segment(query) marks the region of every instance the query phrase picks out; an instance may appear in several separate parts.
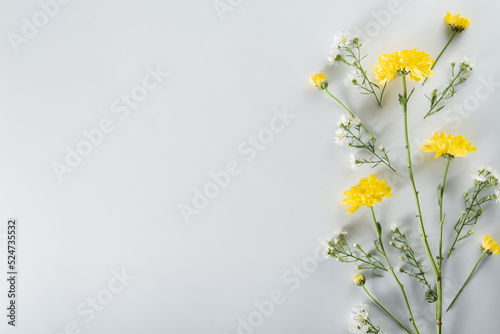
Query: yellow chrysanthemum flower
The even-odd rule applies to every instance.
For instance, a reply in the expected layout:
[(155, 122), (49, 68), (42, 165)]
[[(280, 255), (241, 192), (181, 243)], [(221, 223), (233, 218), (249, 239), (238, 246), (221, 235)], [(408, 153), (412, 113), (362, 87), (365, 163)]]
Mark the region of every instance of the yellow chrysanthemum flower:
[(346, 199), (341, 202), (342, 205), (349, 206), (347, 209), (347, 214), (350, 214), (356, 211), (359, 207), (364, 205), (368, 208), (381, 201), (383, 197), (391, 197), (390, 191), (391, 187), (386, 185), (386, 180), (377, 180), (375, 174), (371, 174), (368, 178), (364, 178), (360, 180), (358, 185), (344, 192)]
[(364, 276), (359, 274), (358, 274), (354, 276), (353, 280), (355, 284), (359, 286), (363, 286), (365, 284), (366, 280)]
[(322, 73), (317, 73), (310, 77), (310, 79), (315, 86), (322, 90), (326, 89), (328, 86), (328, 82), (324, 74)]
[(492, 240), (492, 238), (488, 236), (485, 236), (481, 244), (481, 248), (483, 249), (483, 252), (485, 252), (489, 255), (495, 254), (499, 254), (500, 252), (500, 248), (496, 242)]
[(476, 147), (471, 147), (471, 142), (467, 142), (467, 139), (460, 136), (456, 136), (454, 137), (450, 134), (446, 136), (443, 131), (438, 135), (435, 131), (432, 136), (433, 137), (427, 139), (427, 143), (421, 146), (422, 151), (429, 152), (436, 152), (435, 159), (443, 155), (449, 155), (455, 157), (457, 156), (462, 157), (468, 153), (476, 151)]
[(411, 80), (416, 81), (433, 75), (433, 71), (429, 67), (435, 62), (423, 51), (418, 51), (417, 49), (398, 51), (389, 54), (381, 53), (373, 70), (376, 79), (380, 85), (384, 85), (394, 78), (394, 77), (398, 72), (402, 73), (406, 72), (409, 76)]
[(460, 14), (451, 15), (448, 11), (445, 16), (445, 20), (446, 24), (448, 24), (453, 32), (458, 33), (462, 32), (464, 30), (468, 27), (470, 23), (469, 19), (465, 17), (461, 17)]

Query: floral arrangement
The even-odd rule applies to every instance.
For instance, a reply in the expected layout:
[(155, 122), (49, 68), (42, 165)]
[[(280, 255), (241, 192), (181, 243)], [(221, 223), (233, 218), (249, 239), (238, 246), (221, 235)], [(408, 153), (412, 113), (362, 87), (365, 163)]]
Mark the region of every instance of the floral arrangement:
[[(347, 208), (347, 215), (353, 214), (363, 206), (369, 209), (375, 234), (374, 249), (369, 249), (348, 239), (347, 232), (340, 230), (329, 237), (325, 245), (326, 255), (344, 263), (353, 263), (361, 273), (354, 276), (354, 283), (362, 288), (371, 301), (406, 333), (420, 334), (412, 308), (416, 304), (409, 297), (400, 279), (405, 274), (424, 287), (422, 302), (435, 303), (435, 322), (437, 333), (442, 333), (444, 313), (453, 305), (473, 275), (479, 263), (488, 256), (500, 253), (500, 248), (491, 237), (485, 236), (480, 246), (479, 259), (453, 300), (448, 306), (443, 304), (443, 278), (446, 274), (443, 270), (443, 261), (449, 261), (458, 245), (474, 233), (474, 226), (483, 212), (485, 203), (494, 200), (500, 203), (500, 191), (491, 189), (499, 183), (500, 175), (490, 167), (481, 167), (472, 175), (473, 189), (463, 193), (463, 210), (456, 213), (456, 221), (449, 245), (445, 250), (443, 227), (453, 215), (446, 216), (443, 203), (445, 193), (448, 171), (455, 157), (465, 157), (477, 149), (465, 137), (443, 133), (432, 133), (420, 150), (433, 153), (435, 159), (442, 158), (443, 172), (442, 182), (437, 186), (437, 203), (435, 216), (439, 217), (439, 233), (438, 244), (431, 247), (426, 232), (420, 201), (422, 194), (418, 192), (414, 173), (409, 136), (408, 105), (416, 89), (408, 90), (407, 79), (416, 82), (423, 80), (422, 86), (434, 75), (433, 68), (455, 36), (465, 31), (471, 21), (459, 14), (446, 13), (444, 19), (450, 30), (451, 38), (434, 61), (426, 52), (413, 49), (380, 54), (371, 74), (363, 64), (362, 42), (359, 37), (344, 33), (336, 34), (328, 60), (333, 65), (341, 64), (353, 69), (344, 81), (344, 85), (356, 87), (361, 93), (374, 97), (374, 108), (383, 107), (386, 87), (395, 81), (399, 81), (401, 93), (397, 96), (402, 112), (407, 165), (407, 178), (413, 193), (415, 224), (421, 239), (421, 244), (409, 239), (402, 229), (393, 223), (390, 227), (391, 241), (385, 241), (383, 226), (376, 217), (375, 205), (384, 205), (392, 196), (391, 185), (371, 174), (343, 193), (345, 199), (340, 203)], [(361, 120), (337, 97), (329, 91), (329, 81), (323, 73), (315, 73), (310, 79), (315, 86), (334, 100), (346, 113), (340, 117), (335, 135), (335, 142), (363, 152), (367, 157), (361, 158), (351, 155), (352, 168), (366, 164), (372, 167), (380, 166), (395, 172), (389, 152), (383, 145), (377, 145), (378, 138), (368, 128), (368, 124)], [(443, 90), (433, 89), (427, 97), (430, 108), (421, 116), (426, 119), (444, 109), (446, 100), (451, 99), (457, 91), (457, 86), (466, 81), (474, 66), (465, 58), (457, 64), (453, 60), (450, 65), (450, 78)], [(397, 319), (386, 306), (370, 292), (368, 278), (378, 279), (386, 276), (393, 280), (408, 314), (408, 319)], [(363, 304), (354, 308), (348, 327), (351, 333), (384, 333), (369, 316), (369, 305)], [(395, 268), (388, 254), (389, 250), (397, 254), (401, 263)], [(420, 259), (418, 253), (425, 253), (424, 259)]]

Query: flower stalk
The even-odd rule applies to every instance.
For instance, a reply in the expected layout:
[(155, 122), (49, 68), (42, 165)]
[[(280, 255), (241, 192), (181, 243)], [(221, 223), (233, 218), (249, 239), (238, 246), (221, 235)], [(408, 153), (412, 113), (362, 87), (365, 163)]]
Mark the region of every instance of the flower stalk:
[[(440, 58), (451, 42), (454, 38), (457, 32), (453, 32), (453, 33), (446, 45), (444, 47), (439, 54), (434, 63), (431, 67), (430, 69), (433, 70), (433, 69)], [(428, 78), (429, 77), (425, 78), (422, 84), (423, 87), (425, 83), (426, 82)]]
[[(361, 130), (362, 123), (355, 126), (355, 130), (352, 129), (351, 124), (345, 125), (340, 123), (340, 127), (345, 131), (345, 138), (349, 139), (348, 146), (360, 149), (365, 149), (370, 152), (374, 156), (369, 159), (360, 159), (355, 161), (356, 164), (371, 164), (373, 168), (377, 166), (381, 163), (385, 164), (391, 171), (395, 172), (395, 170), (392, 166), (386, 151), (385, 149), (380, 149), (381, 153), (377, 153), (374, 141), (369, 138), (366, 142), (363, 140), (364, 134)], [(353, 132), (356, 131), (357, 133)]]
[(403, 285), (400, 281), (395, 273), (393, 268), (387, 256), (382, 238), (382, 229), (380, 223), (377, 221), (373, 207), (370, 207), (373, 221), (376, 229), (378, 240), (378, 245), (377, 249), (385, 259), (388, 266), (389, 270), (394, 278), (399, 287), (405, 301), (406, 306), (408, 310), (410, 318), (410, 321), (417, 334), (420, 333), (416, 325), (408, 299)]
[(489, 168), (480, 168), (477, 174), (473, 175), (474, 179), (474, 187), (470, 194), (468, 191), (464, 193), (463, 198), (465, 207), (465, 211), (462, 211), (461, 215), (454, 227), (456, 234), (451, 246), (447, 254), (447, 258), (449, 258), (456, 247), (457, 242), (464, 240), (474, 233), (474, 229), (469, 229), (468, 231), (464, 231), (466, 228), (471, 227), (476, 224), (483, 211), (481, 205), (492, 200), (498, 200), (497, 194), (491, 195), (481, 195), (482, 192), (489, 188), (497, 185), (500, 175), (495, 171)]
[(396, 323), (404, 330), (408, 333), (411, 334), (413, 333), (409, 330), (402, 324), (379, 302), (372, 296), (366, 288), (365, 285), (362, 285), (362, 287), (365, 292), (374, 303), (382, 310)]
[(400, 260), (412, 267), (411, 271), (404, 270), (403, 268), (399, 268), (398, 271), (416, 279), (418, 282), (422, 283), (427, 290), (425, 294), (425, 300), (430, 303), (436, 302), (437, 298), (436, 292), (428, 281), (425, 275), (425, 272), (421, 263), (417, 259), (416, 255), (409, 242), (405, 234), (395, 225), (391, 230), (392, 235), (392, 239), (389, 244), (394, 248), (401, 252)]
[[(439, 272), (430, 249), (425, 231), (420, 204), (418, 192), (415, 184), (412, 166), (411, 155), (411, 151), (409, 142), (408, 127), (408, 97), (406, 81), (406, 74), (401, 74), (401, 80), (403, 88), (403, 93), (400, 97), (400, 101), (403, 109), (404, 126), (405, 138), (405, 145), (407, 153), (407, 165), (410, 183), (411, 183), (415, 201), (417, 210), (417, 216), (419, 223), (419, 228), (420, 236), (435, 277), (436, 285), (438, 284), (439, 276)], [(437, 328), (437, 333), (441, 334), (441, 319), (436, 316)], [(437, 302), (441, 302), (438, 294), (438, 298)]]
[(439, 218), (440, 222), (439, 243), (439, 254), (437, 258), (438, 273), (438, 277), (436, 287), (437, 294), (436, 309), (436, 317), (438, 325), (438, 333), (441, 333), (442, 313), (443, 292), (442, 285), (443, 278), (442, 269), (442, 265), (443, 255), (442, 250), (443, 228), (445, 215), (443, 213), (443, 201), (445, 185), (449, 167), (451, 159), (454, 157), (449, 154), (445, 154), (446, 163), (442, 182), (438, 189)]
[(446, 311), (448, 312), (452, 306), (463, 290), (467, 284), (474, 273), (479, 264), (487, 254), (486, 252), (483, 252), (476, 263), (473, 269), (464, 283), (460, 289), (457, 294), (448, 307)]
[(354, 84), (364, 91), (365, 91), (365, 94), (372, 94), (375, 98), (378, 105), (382, 108), (382, 99), (385, 88), (385, 84), (382, 88), (380, 98), (377, 95), (374, 88), (380, 89), (380, 87), (374, 83), (370, 81), (368, 77), (365, 69), (361, 66), (361, 61), (366, 55), (362, 58), (360, 49), (362, 45), (358, 37), (355, 37), (352, 42), (354, 47), (356, 51), (348, 45), (342, 47), (347, 53), (346, 57), (351, 58), (353, 61), (349, 61), (341, 56), (340, 58), (343, 63), (349, 66), (354, 67), (357, 72), (361, 77), (362, 81), (361, 84), (355, 79), (352, 83)]
[(473, 269), (465, 282), (461, 288), (448, 308), (447, 311), (449, 310), (464, 288), (472, 276), (476, 269), (479, 264), (484, 257), (500, 253), (500, 248), (496, 242), (492, 240), (492, 238), (488, 236), (485, 236), (481, 244), (482, 253), (480, 257), (476, 263)]
[[(342, 102), (328, 91), (328, 89), (324, 89), (325, 92), (331, 97), (340, 105), (344, 108), (343, 109), (347, 111), (350, 116), (354, 118), (356, 117)], [(361, 126), (370, 137), (371, 140), (372, 138), (372, 141), (376, 141), (377, 140), (375, 136), (363, 125), (361, 123)]]
[(467, 80), (467, 75), (472, 69), (473, 71), (473, 66), (467, 58), (464, 58), (460, 63), (458, 73), (455, 74), (455, 68), (456, 66), (454, 62), (451, 63), (451, 77), (449, 81), (448, 86), (441, 91), (442, 92), (437, 93), (437, 89), (432, 90), (430, 98), (426, 96), (430, 102), (430, 109), (424, 117), (424, 119), (441, 111), (445, 106), (438, 107), (442, 100), (446, 100), (453, 97), (457, 91), (456, 87), (461, 84)]

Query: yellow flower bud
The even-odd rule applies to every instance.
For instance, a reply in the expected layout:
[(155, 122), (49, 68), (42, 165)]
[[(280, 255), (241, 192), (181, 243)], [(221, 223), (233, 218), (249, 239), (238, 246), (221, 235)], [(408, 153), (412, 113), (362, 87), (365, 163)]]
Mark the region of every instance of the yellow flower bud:
[(327, 89), (328, 85), (328, 82), (324, 74), (322, 73), (317, 73), (310, 77), (311, 82), (317, 87), (322, 90), (323, 90)]
[(489, 255), (495, 254), (499, 254), (500, 252), (500, 248), (496, 242), (492, 240), (492, 238), (488, 236), (485, 236), (481, 244), (481, 249), (482, 247), (483, 252), (485, 252)]
[(446, 24), (448, 24), (453, 32), (458, 33), (462, 32), (464, 30), (469, 26), (470, 22), (470, 20), (466, 17), (460, 16), (460, 14), (458, 14), (452, 15), (451, 13), (447, 12), (445, 16), (445, 20)]
[(354, 276), (353, 280), (355, 284), (359, 286), (363, 286), (365, 284), (366, 280), (364, 276), (359, 274), (358, 274)]

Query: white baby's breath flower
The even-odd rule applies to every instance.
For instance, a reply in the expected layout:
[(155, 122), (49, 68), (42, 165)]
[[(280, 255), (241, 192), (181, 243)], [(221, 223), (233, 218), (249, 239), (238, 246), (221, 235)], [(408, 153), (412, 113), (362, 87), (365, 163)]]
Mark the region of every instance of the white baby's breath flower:
[(351, 124), (350, 123), (354, 121), (351, 116), (347, 116), (343, 114), (340, 119), (339, 123), (337, 124), (341, 124), (347, 127)]
[(369, 311), (368, 307), (365, 303), (360, 305), (355, 307), (350, 315), (349, 319), (348, 328), (351, 333), (362, 333), (364, 334), (369, 332), (371, 327), (368, 322)]
[(468, 57), (464, 57), (464, 59), (463, 57), (460, 63), (462, 65), (466, 65), (471, 69), (473, 69), (475, 65), (475, 64), (472, 63)]
[(396, 232), (394, 231), (398, 230), (398, 226), (397, 225), (393, 223), (394, 224), (391, 224), (390, 228), (392, 232)]
[(335, 244), (338, 244), (339, 242), (339, 238), (347, 234), (348, 233), (342, 230), (337, 230), (327, 237), (327, 242), (331, 242)]
[(361, 76), (357, 70), (354, 70), (352, 73), (348, 74), (347, 75), (347, 76), (343, 81), (344, 86), (347, 86), (354, 85), (360, 80)]
[(347, 232), (340, 229), (338, 230), (336, 230), (333, 234), (334, 237), (339, 237), (347, 234)]
[(323, 240), (319, 242), (321, 247), (323, 251), (323, 254), (325, 258), (329, 258), (331, 256), (328, 254), (330, 250), (330, 245), (327, 243), (331, 240), (323, 241)]
[(354, 84), (354, 80), (355, 80), (352, 74), (347, 74), (347, 77), (343, 79), (343, 83), (346, 87)]
[(500, 191), (497, 189), (495, 189), (495, 195), (494, 195), (496, 199), (496, 202), (499, 203), (500, 203)]
[(337, 57), (340, 53), (340, 52), (337, 46), (335, 45), (331, 48), (330, 52), (330, 56), (326, 59), (329, 61), (330, 65), (334, 65), (336, 66), (338, 62)]
[(351, 36), (349, 32), (342, 32), (334, 36), (334, 45), (336, 45), (339, 47), (348, 47), (352, 44), (352, 40)]
[(363, 303), (353, 308), (353, 314), (357, 315), (358, 316), (362, 316), (366, 318), (368, 318), (369, 312), (369, 306), (365, 303)]
[(369, 329), (370, 329), (368, 325), (360, 323), (360, 322), (355, 319), (350, 319), (348, 324), (348, 328), (350, 332), (351, 333), (364, 334), (368, 333)]
[(341, 128), (340, 128), (336, 130), (335, 135), (335, 143), (339, 145), (340, 146), (342, 146), (346, 144), (346, 141), (347, 131)]
[(490, 174), (490, 175), (494, 177), (497, 181), (500, 179), (500, 175), (495, 169), (490, 166), (487, 166), (487, 167), (483, 169), (487, 170)]
[(350, 154), (350, 166), (351, 170), (353, 170), (357, 168), (358, 166), (359, 168), (359, 163), (356, 159), (355, 155), (354, 154)]
[(356, 117), (354, 118), (354, 122), (356, 126), (360, 126), (361, 125), (361, 121), (360, 118)]
[(479, 182), (485, 182), (487, 180), (485, 176), (480, 173), (476, 173), (478, 174), (471, 174), (471, 178), (476, 181)]

